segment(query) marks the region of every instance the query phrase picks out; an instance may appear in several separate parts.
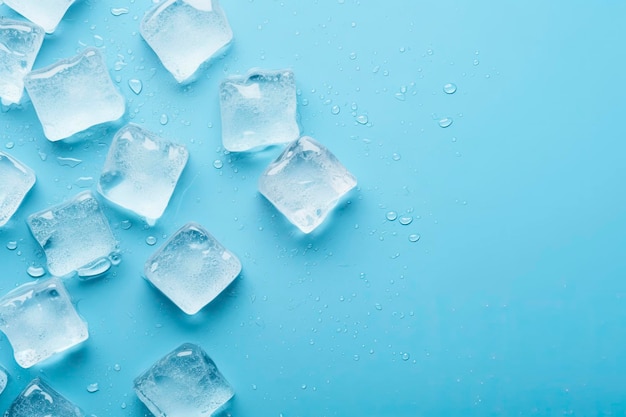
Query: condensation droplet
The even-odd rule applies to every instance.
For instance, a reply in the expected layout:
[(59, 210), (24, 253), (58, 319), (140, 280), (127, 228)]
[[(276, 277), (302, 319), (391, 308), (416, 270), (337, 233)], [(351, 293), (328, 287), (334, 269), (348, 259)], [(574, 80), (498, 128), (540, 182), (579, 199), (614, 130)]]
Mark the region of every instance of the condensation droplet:
[(356, 117), (356, 120), (359, 124), (364, 125), (368, 123), (368, 117), (365, 115), (360, 115)]
[(401, 155), (397, 153), (393, 153), (392, 155), (392, 159), (395, 161), (399, 161), (401, 159)]
[(121, 366), (120, 365), (116, 363), (113, 368), (115, 371), (119, 372), (121, 370)]
[(213, 163), (214, 168), (219, 169), (221, 169), (223, 167), (223, 163), (220, 159), (216, 159)]
[(376, 310), (381, 311), (382, 309), (382, 305), (378, 303), (376, 303), (375, 306)]
[(110, 11), (113, 16), (118, 16), (129, 13), (129, 10), (126, 8), (120, 7), (122, 8), (111, 8)]
[(358, 354), (355, 354), (353, 357), (354, 361), (359, 361), (360, 358)]
[(94, 393), (98, 391), (99, 390), (99, 386), (98, 383), (92, 383), (87, 386), (87, 391), (90, 393)]
[(357, 54), (355, 52), (351, 52), (349, 55), (349, 57), (351, 60), (355, 60), (357, 58)]
[(33, 278), (38, 278), (43, 276), (46, 272), (44, 268), (40, 266), (29, 266), (27, 269), (27, 274)]
[(412, 223), (413, 219), (413, 217), (411, 216), (401, 216), (399, 220), (400, 224), (404, 225), (408, 225)]
[(166, 125), (168, 122), (168, 118), (167, 114), (163, 113), (164, 114), (161, 114), (159, 121), (161, 125)]
[(478, 66), (480, 62), (479, 61), (478, 59), (474, 59), (473, 61), (473, 65), (476, 66)]
[(408, 353), (403, 353), (401, 357), (403, 358), (401, 359), (405, 361), (409, 360), (410, 356), (410, 354)]
[(5, 147), (8, 149), (13, 149), (14, 145), (15, 145), (14, 142), (10, 141), (5, 144)]
[(331, 113), (334, 115), (338, 115), (340, 112), (340, 107), (337, 105), (333, 105), (331, 109)]
[(457, 90), (457, 86), (453, 83), (448, 83), (444, 85), (443, 90), (446, 94), (454, 94), (456, 91)]
[(386, 213), (386, 216), (387, 220), (392, 221), (396, 220), (398, 216), (396, 212), (394, 211), (390, 211)]
[(147, 242), (145, 243), (151, 246), (155, 245), (157, 242), (157, 238), (153, 236), (148, 236), (145, 241)]
[(18, 245), (17, 241), (11, 241), (7, 242), (6, 246), (8, 250), (13, 250), (17, 249)]
[(128, 220), (123, 220), (120, 224), (122, 229), (125, 230), (127, 230), (131, 228), (132, 226), (132, 222)]
[(130, 79), (128, 82), (129, 88), (138, 96), (141, 92), (143, 87), (142, 82), (142, 81), (138, 79)]
[(420, 237), (420, 235), (418, 234), (410, 234), (408, 238), (410, 242), (414, 242), (412, 243), (419, 241)]
[(448, 117), (438, 120), (440, 121), (438, 122), (440, 127), (445, 128), (449, 127), (453, 122), (453, 119)]

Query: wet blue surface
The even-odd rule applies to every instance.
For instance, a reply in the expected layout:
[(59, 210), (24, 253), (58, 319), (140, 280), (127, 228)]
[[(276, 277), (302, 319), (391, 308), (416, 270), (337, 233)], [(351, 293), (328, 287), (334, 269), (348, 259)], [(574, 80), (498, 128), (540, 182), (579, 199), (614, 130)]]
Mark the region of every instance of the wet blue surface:
[[(104, 204), (124, 260), (104, 278), (90, 282), (67, 281), (69, 291), (90, 328), (90, 338), (81, 348), (57, 361), (22, 370), (15, 364), (7, 337), (0, 338), (0, 362), (10, 373), (9, 385), (0, 398), (2, 411), (33, 376), (41, 376), (91, 416), (142, 416), (149, 413), (132, 392), (132, 380), (160, 357), (187, 340), (202, 345), (237, 391), (230, 412), (233, 416), (600, 415), (626, 414), (626, 355), (623, 348), (626, 314), (626, 211), (623, 110), (626, 98), (623, 5), (616, 2), (528, 2), (517, 4), (405, 1), (221, 1), (236, 36), (231, 49), (205, 69), (194, 83), (180, 87), (138, 35), (138, 23), (151, 1), (77, 1), (54, 34), (46, 37), (35, 69), (71, 55), (91, 44), (103, 48), (112, 76), (128, 102), (125, 118), (189, 147), (191, 157), (168, 208), (156, 227), (149, 228), (135, 216)], [(256, 192), (257, 178), (281, 148), (254, 154), (224, 154), (221, 145), (217, 86), (226, 75), (245, 73), (251, 67), (295, 70), (302, 132), (325, 144), (359, 180), (359, 186), (318, 231), (305, 237)], [(30, 280), (26, 268), (45, 261), (24, 221), (28, 215), (96, 186), (84, 177), (98, 177), (116, 125), (77, 143), (51, 143), (46, 140), (30, 103), (0, 112), (0, 147), (36, 170), (38, 182), (15, 217), (0, 232), (1, 293)], [(195, 317), (188, 317), (141, 278), (144, 261), (174, 232), (189, 220), (199, 222), (242, 260), (243, 272), (233, 285)], [(144, 88), (137, 96), (128, 85), (130, 79), (141, 79)], [(446, 82), (458, 86), (454, 95), (443, 92)], [(82, 160), (73, 169), (58, 157)], [(115, 7), (128, 7), (128, 14), (111, 15)], [(438, 125), (443, 117), (454, 121), (447, 129)], [(89, 393), (86, 386), (98, 382), (100, 391)], [(149, 236), (158, 238), (155, 247), (145, 244)], [(13, 16), (6, 6), (0, 6), (0, 15)], [(397, 212), (397, 220), (386, 220), (389, 210)], [(16, 250), (5, 247), (16, 240)]]

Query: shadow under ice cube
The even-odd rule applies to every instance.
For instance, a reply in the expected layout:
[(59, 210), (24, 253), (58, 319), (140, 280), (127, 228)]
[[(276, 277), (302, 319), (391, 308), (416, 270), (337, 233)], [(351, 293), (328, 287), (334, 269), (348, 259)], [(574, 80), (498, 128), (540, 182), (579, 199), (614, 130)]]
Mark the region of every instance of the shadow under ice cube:
[(305, 233), (310, 233), (322, 223), (341, 198), (357, 184), (356, 178), (346, 169), (330, 151), (311, 137), (304, 136), (290, 144), (275, 161), (271, 163), (259, 179), (259, 191), (292, 223)]
[(161, 359), (143, 374), (134, 380), (134, 390), (139, 398), (156, 417), (210, 417), (217, 411), (223, 409), (226, 404), (234, 395), (234, 390), (218, 369), (213, 361), (201, 347), (190, 343), (185, 343)]
[(22, 368), (28, 368), (56, 354), (71, 348), (86, 340), (88, 336), (87, 326), (77, 313), (61, 280), (57, 278), (53, 278), (20, 285), (0, 299), (0, 330), (5, 333), (13, 348), (15, 360)]

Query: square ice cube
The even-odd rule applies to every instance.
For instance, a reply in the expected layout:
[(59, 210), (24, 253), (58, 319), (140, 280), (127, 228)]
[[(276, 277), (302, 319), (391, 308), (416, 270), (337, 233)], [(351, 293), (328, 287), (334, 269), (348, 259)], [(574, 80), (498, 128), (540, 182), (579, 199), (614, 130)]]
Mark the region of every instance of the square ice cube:
[(16, 211), (29, 191), (34, 185), (36, 181), (35, 173), (28, 167), (4, 152), (0, 151), (0, 227), (4, 226)]
[(22, 368), (28, 368), (56, 354), (64, 351), (88, 339), (88, 331), (86, 323), (82, 320), (73, 306), (69, 295), (60, 279), (55, 278), (22, 284), (0, 299), (0, 330), (5, 333), (13, 348), (15, 360)]
[(43, 128), (46, 137), (51, 141), (55, 141), (67, 138), (77, 133), (99, 124), (119, 119), (125, 113), (125, 100), (115, 87), (108, 71), (104, 58), (97, 48), (87, 48), (77, 56), (59, 61), (47, 67), (30, 72), (25, 78), (25, 85), (32, 102)]
[(1, 395), (4, 391), (7, 385), (8, 381), (8, 374), (6, 370), (4, 368), (0, 367), (0, 393)]
[(102, 211), (98, 202), (90, 191), (86, 191), (63, 203), (31, 215), (28, 219), (28, 224), (33, 235), (45, 252), (49, 272), (56, 276), (65, 276), (81, 268), (96, 264), (104, 258), (106, 258), (115, 251), (117, 243), (112, 233), (107, 219)]
[(207, 231), (201, 226), (195, 223), (188, 223), (176, 232), (145, 264), (144, 271), (146, 279), (150, 282), (187, 314), (191, 315), (196, 313), (220, 294), (241, 272), (241, 263), (235, 255), (224, 247)]
[(83, 417), (84, 415), (79, 408), (64, 397), (39, 378), (35, 378), (26, 387), (13, 402), (5, 414), (5, 417)]
[(23, 94), (24, 86), (24, 78), (31, 70), (44, 39), (45, 34), (42, 28), (29, 22), (0, 18), (0, 97), (4, 103), (8, 104), (15, 103), (19, 103)]
[(163, 0), (148, 11), (141, 22), (140, 27), (141, 35), (158, 56), (164, 66), (175, 78), (180, 83), (190, 78), (204, 62), (208, 60), (231, 42), (233, 34), (226, 17), (217, 0)]
[(298, 138), (300, 133), (296, 117), (296, 86), (293, 72), (289, 70), (269, 71), (252, 70), (245, 77), (230, 77), (222, 82), (220, 88), (220, 101), (222, 124), (222, 141), (225, 148), (230, 151), (238, 152), (275, 144), (290, 142)]
[(139, 398), (156, 417), (209, 417), (222, 408), (234, 395), (234, 390), (218, 369), (213, 361), (201, 347), (190, 343), (185, 343), (161, 359), (143, 374), (134, 380), (134, 390)]
[(15, 11), (43, 28), (48, 33), (53, 33), (56, 28), (68, 9), (76, 0), (4, 0), (4, 3)]
[(160, 218), (167, 206), (182, 172), (187, 162), (189, 154), (185, 147), (165, 140), (146, 130), (134, 124), (129, 124), (118, 131), (113, 140), (102, 172), (98, 184), (98, 191), (111, 202), (134, 212), (144, 217), (149, 224), (154, 224), (156, 219)]
[(305, 233), (309, 233), (319, 226), (337, 204), (342, 196), (356, 186), (356, 179), (338, 160), (329, 150), (310, 137), (304, 136), (287, 146), (280, 156), (273, 162), (269, 166), (259, 179), (259, 191), (292, 223)]

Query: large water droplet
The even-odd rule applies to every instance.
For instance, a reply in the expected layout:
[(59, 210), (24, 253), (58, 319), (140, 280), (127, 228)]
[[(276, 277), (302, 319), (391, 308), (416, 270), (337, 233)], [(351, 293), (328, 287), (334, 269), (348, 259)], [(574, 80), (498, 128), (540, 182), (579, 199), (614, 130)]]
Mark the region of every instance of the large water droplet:
[(27, 269), (27, 274), (33, 278), (38, 278), (43, 276), (46, 272), (44, 268), (40, 266), (29, 266)]
[(167, 114), (163, 113), (160, 117), (159, 121), (161, 125), (166, 125), (168, 122), (168, 118)]
[(115, 16), (119, 16), (125, 14), (126, 14), (129, 12), (128, 8), (125, 8), (121, 7), (119, 8), (111, 8), (110, 10), (111, 14)]
[(216, 159), (213, 163), (214, 168), (219, 169), (221, 169), (223, 167), (223, 163), (220, 159)]
[(156, 237), (152, 236), (148, 236), (145, 241), (147, 242), (145, 243), (151, 246), (155, 245), (157, 241)]
[(446, 94), (454, 94), (456, 91), (457, 90), (457, 86), (453, 83), (448, 83), (444, 85), (443, 90)]
[(6, 246), (8, 250), (13, 250), (17, 249), (18, 245), (17, 241), (11, 241), (7, 242)]
[(364, 125), (368, 123), (368, 117), (365, 115), (360, 115), (356, 117), (356, 121), (360, 124)]
[(414, 242), (412, 243), (419, 241), (420, 237), (420, 235), (418, 234), (410, 234), (408, 238), (410, 242)]
[(84, 279), (90, 279), (95, 278), (104, 274), (110, 269), (112, 265), (111, 261), (107, 258), (102, 258), (87, 266), (79, 269), (77, 271), (79, 278)]
[(143, 88), (142, 81), (138, 79), (129, 79), (128, 84), (131, 90), (137, 95), (139, 95)]
[(87, 391), (90, 393), (94, 393), (98, 391), (99, 390), (99, 386), (98, 383), (92, 383), (87, 386)]
[(386, 213), (386, 216), (387, 220), (392, 221), (396, 220), (398, 216), (396, 212), (394, 211), (390, 211)]
[(440, 127), (445, 128), (449, 127), (453, 122), (453, 119), (448, 117), (438, 120), (440, 121), (438, 122)]
[(408, 225), (412, 223), (413, 219), (413, 217), (411, 216), (401, 216), (399, 220), (400, 224), (404, 225)]
[(73, 168), (82, 163), (82, 160), (76, 158), (64, 157), (57, 157), (57, 159), (58, 163), (62, 166), (68, 166), (71, 168)]

